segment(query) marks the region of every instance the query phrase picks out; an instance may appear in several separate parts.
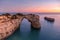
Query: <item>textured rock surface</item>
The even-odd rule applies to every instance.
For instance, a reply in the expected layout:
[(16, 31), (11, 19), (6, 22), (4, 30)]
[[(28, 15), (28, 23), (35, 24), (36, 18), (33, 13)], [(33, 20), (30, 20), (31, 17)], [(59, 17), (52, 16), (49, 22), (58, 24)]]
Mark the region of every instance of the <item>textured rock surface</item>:
[(9, 36), (17, 29), (22, 21), (23, 17), (24, 16), (19, 16), (20, 18), (17, 17), (17, 15), (9, 15), (9, 17), (8, 17), (5, 15), (1, 15), (0, 18), (0, 40)]
[(39, 29), (40, 29), (40, 27), (39, 16), (37, 15), (31, 14), (29, 14), (25, 16), (26, 20), (27, 18), (30, 23), (31, 21), (31, 24), (32, 28)]
[(11, 15), (7, 13), (8, 14), (4, 14), (0, 15), (0, 40), (5, 38), (9, 36), (18, 28), (19, 28), (19, 26), (24, 18), (25, 18), (30, 22), (31, 22), (32, 27), (38, 29), (40, 28), (39, 17), (38, 15), (31, 14), (25, 15), (17, 13), (18, 14), (12, 15)]

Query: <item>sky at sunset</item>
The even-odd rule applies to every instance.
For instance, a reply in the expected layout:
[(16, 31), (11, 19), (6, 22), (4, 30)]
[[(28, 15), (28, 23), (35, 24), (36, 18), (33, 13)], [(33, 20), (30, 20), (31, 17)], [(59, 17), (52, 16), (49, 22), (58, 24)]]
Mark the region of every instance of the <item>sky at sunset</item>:
[(0, 12), (60, 12), (60, 0), (0, 0)]

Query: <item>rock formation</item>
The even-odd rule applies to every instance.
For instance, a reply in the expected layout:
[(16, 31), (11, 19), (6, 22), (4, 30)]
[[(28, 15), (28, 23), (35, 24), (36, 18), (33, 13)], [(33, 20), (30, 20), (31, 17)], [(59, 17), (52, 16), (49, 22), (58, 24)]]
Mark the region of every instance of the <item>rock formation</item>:
[(31, 22), (32, 27), (36, 29), (39, 29), (40, 28), (39, 17), (38, 15), (32, 14), (25, 15), (18, 13), (14, 15), (12, 15), (8, 13), (0, 15), (0, 40), (5, 38), (9, 36), (13, 33), (14, 33), (14, 32), (18, 27), (19, 29), (19, 26), (24, 18), (25, 18), (30, 22)]
[(44, 19), (50, 22), (54, 22), (56, 20), (54, 18), (44, 17)]
[(38, 15), (30, 14), (29, 14), (24, 16), (26, 17), (24, 18), (28, 19), (29, 22), (31, 22), (31, 27), (35, 29), (40, 29), (40, 27), (39, 16)]

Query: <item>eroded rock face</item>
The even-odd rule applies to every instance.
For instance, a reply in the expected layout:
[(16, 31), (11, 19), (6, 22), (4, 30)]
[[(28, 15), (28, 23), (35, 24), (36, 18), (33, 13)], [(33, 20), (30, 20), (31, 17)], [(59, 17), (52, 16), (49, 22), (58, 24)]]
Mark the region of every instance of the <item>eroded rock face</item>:
[(5, 38), (9, 36), (18, 28), (19, 28), (19, 26), (24, 18), (25, 18), (30, 22), (31, 22), (32, 27), (36, 29), (39, 29), (40, 28), (39, 17), (40, 16), (32, 14), (24, 15), (19, 13), (12, 15), (7, 13), (5, 14), (0, 15), (0, 40)]
[(32, 28), (36, 29), (40, 29), (40, 27), (39, 16), (34, 14), (29, 14), (25, 16), (26, 20), (27, 18), (30, 23), (31, 21), (31, 24)]
[(17, 17), (17, 15), (9, 15), (9, 19), (6, 14), (5, 15), (1, 15), (0, 18), (0, 40), (5, 38), (9, 36), (18, 28), (19, 28), (20, 23), (21, 24), (23, 17), (24, 16), (20, 16), (20, 18)]

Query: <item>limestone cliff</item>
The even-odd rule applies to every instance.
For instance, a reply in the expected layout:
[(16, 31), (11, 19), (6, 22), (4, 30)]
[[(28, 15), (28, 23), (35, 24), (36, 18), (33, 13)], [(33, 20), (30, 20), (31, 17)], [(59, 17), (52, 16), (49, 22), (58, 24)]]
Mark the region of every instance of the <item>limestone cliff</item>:
[(39, 29), (40, 29), (40, 27), (39, 16), (34, 14), (29, 14), (24, 16), (26, 17), (24, 18), (28, 19), (29, 23), (30, 21), (31, 23), (32, 28)]
[(19, 29), (19, 26), (24, 18), (26, 18), (30, 23), (31, 21), (31, 25), (33, 26), (33, 28), (39, 29), (40, 28), (39, 17), (38, 15), (31, 14), (25, 15), (18, 13), (14, 15), (12, 15), (7, 13), (5, 14), (0, 15), (0, 40), (5, 38), (9, 36), (13, 33), (14, 33), (14, 32), (18, 27)]

